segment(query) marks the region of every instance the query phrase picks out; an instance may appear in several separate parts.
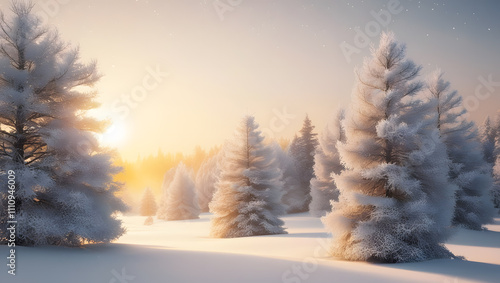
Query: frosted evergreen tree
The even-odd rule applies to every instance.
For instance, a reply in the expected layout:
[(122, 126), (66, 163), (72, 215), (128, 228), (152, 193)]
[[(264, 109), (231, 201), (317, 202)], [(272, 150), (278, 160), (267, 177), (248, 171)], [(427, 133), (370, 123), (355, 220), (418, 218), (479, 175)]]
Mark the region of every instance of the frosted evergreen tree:
[(161, 195), (158, 207), (157, 214), (157, 218), (160, 219), (167, 220), (167, 207), (168, 189), (170, 185), (174, 178), (176, 169), (172, 168), (166, 172), (163, 179), (161, 190)]
[(334, 179), (340, 193), (338, 202), (332, 200), (332, 211), (322, 219), (326, 227), (333, 235), (331, 254), (344, 259), (393, 263), (417, 261), (453, 256), (444, 246), (453, 214), (455, 186), (447, 179), (449, 162), (444, 144), (440, 141), (438, 131), (433, 124), (432, 113), (432, 103), (426, 103), (417, 98), (424, 84), (416, 78), (421, 68), (407, 58), (405, 45), (396, 42), (392, 34), (383, 33), (379, 47), (372, 50), (372, 59), (366, 59), (363, 68), (357, 72), (358, 81), (354, 91), (352, 104), (344, 123), (346, 142), (337, 146), (346, 169)]
[(149, 216), (145, 219), (144, 224), (144, 225), (148, 226), (152, 225), (154, 221), (152, 216)]
[(495, 142), (497, 138), (499, 129), (499, 125), (497, 125), (494, 121), (492, 122), (489, 116), (485, 120), (483, 125), (481, 128), (481, 139), (483, 154), (485, 159), (489, 164), (494, 165), (496, 160), (495, 147)]
[(303, 186), (304, 174), (301, 170), (302, 168), (301, 164), (292, 152), (297, 153), (301, 152), (302, 147), (300, 138), (296, 135), (292, 140), (286, 151), (286, 156), (278, 156), (280, 159), (279, 165), (284, 175), (282, 178), (288, 180), (286, 184), (283, 185), (283, 195), (281, 201), (284, 205), (286, 213), (297, 213), (306, 211), (308, 204), (311, 200), (310, 193), (307, 188)]
[(296, 191), (300, 192), (300, 185), (299, 174), (296, 162), (288, 153), (288, 148), (283, 149), (277, 142), (273, 142), (271, 145), (274, 151), (278, 168), (279, 168), (282, 174), (280, 179), (282, 183), (282, 194), (286, 191)]
[(492, 190), (492, 196), (494, 203), (496, 209), (500, 208), (500, 157), (497, 157), (496, 162), (493, 168), (493, 174), (494, 182)]
[[(80, 61), (78, 50), (60, 40), (57, 32), (41, 26), (41, 20), (32, 13), (33, 4), (13, 0), (11, 7), (12, 17), (0, 16), (0, 174), (2, 184), (7, 184), (7, 171), (14, 170), (16, 177), (15, 195), (16, 199), (15, 216), (18, 223), (16, 245), (64, 245), (70, 246), (92, 243), (108, 242), (122, 236), (124, 230), (115, 215), (126, 209), (124, 203), (114, 195), (121, 186), (113, 181), (113, 175), (121, 170), (113, 165), (112, 154), (98, 145), (94, 134), (103, 132), (105, 124), (86, 115), (87, 111), (97, 107), (94, 85), (99, 79), (95, 62), (86, 65)], [(6, 243), (6, 232), (7, 210), (0, 207), (0, 243)], [(0, 203), (6, 203), (7, 187), (0, 187)]]
[(497, 112), (496, 119), (492, 119), (488, 116), (483, 124), (481, 128), (481, 140), (484, 158), (491, 166), (491, 171), (494, 182), (491, 193), (495, 208), (500, 208), (500, 167), (499, 163), (500, 143), (500, 112)]
[(153, 216), (156, 214), (157, 210), (157, 206), (156, 201), (154, 195), (149, 187), (147, 187), (144, 192), (141, 200), (140, 211), (140, 215), (143, 216)]
[(220, 170), (220, 165), (222, 157), (222, 152), (219, 153), (211, 157), (203, 162), (200, 167), (196, 175), (195, 183), (196, 187), (198, 202), (200, 208), (202, 212), (209, 212), (209, 204), (213, 198), (216, 189), (215, 185), (219, 177), (221, 169)]
[(481, 144), (474, 123), (465, 118), (466, 110), (462, 104), (462, 97), (455, 91), (449, 91), (449, 82), (442, 80), (442, 74), (438, 69), (430, 79), (428, 89), (432, 97), (436, 99), (436, 109), (437, 117), (436, 122), (442, 139), (447, 148), (447, 152), (451, 161), (450, 178), (458, 187), (456, 194), (457, 199), (453, 224), (480, 231), (482, 224), (490, 223), (495, 212), (490, 193), (492, 187), (491, 168), (484, 159)]
[(221, 238), (239, 237), (287, 233), (283, 227), (284, 223), (278, 216), (284, 214), (284, 209), (280, 202), (282, 185), (280, 181), (281, 173), (278, 167), (272, 146), (263, 144), (264, 139), (253, 117), (247, 115), (241, 122), (233, 139), (224, 146), (224, 161), (220, 178), (216, 185), (217, 190), (210, 205), (210, 211), (214, 213), (211, 223), (211, 236)]
[(176, 167), (174, 177), (167, 190), (167, 194), (165, 206), (166, 208), (165, 213), (161, 219), (170, 220), (180, 220), (195, 219), (199, 218), (200, 211), (197, 200), (194, 181), (192, 179), (192, 174), (182, 162)]
[(314, 160), (314, 176), (311, 180), (311, 202), (309, 206), (310, 213), (314, 216), (322, 216), (331, 211), (330, 200), (338, 201), (338, 197), (339, 193), (333, 179), (332, 174), (339, 175), (344, 168), (341, 163), (339, 154), (336, 146), (338, 142), (345, 142), (345, 134), (342, 128), (341, 124), (344, 119), (344, 110), (339, 110), (333, 119), (328, 123), (319, 139), (319, 145), (316, 149)]
[(296, 213), (308, 211), (309, 205), (311, 201), (310, 188), (310, 182), (314, 175), (314, 158), (315, 150), (318, 144), (317, 134), (313, 132), (314, 128), (311, 121), (307, 115), (306, 116), (303, 125), (300, 131), (300, 136), (294, 138), (291, 143), (289, 149), (289, 155), (293, 158), (296, 165), (298, 174), (297, 177), (300, 183), (298, 187), (285, 187), (285, 191), (282, 200), (285, 205), (287, 213)]

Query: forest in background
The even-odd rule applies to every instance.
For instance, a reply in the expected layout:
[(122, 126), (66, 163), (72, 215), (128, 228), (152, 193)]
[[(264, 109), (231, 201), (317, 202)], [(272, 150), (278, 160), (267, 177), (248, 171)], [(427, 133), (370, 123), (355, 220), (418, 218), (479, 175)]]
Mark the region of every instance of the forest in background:
[(125, 184), (124, 193), (136, 194), (140, 195), (146, 187), (150, 187), (155, 194), (159, 195), (163, 178), (167, 171), (175, 167), (181, 162), (185, 164), (196, 172), (204, 160), (213, 156), (220, 150), (220, 146), (211, 148), (208, 151), (197, 145), (192, 154), (187, 155), (179, 152), (175, 153), (165, 153), (161, 150), (158, 150), (157, 154), (144, 157), (139, 157), (134, 161), (128, 161), (121, 158), (117, 158), (116, 165), (122, 168), (121, 172), (115, 176), (115, 181), (120, 182)]
[[(196, 174), (202, 163), (217, 154), (221, 149), (223, 145), (218, 145), (207, 150), (198, 145), (191, 154), (184, 154), (180, 152), (174, 153), (170, 152), (164, 153), (160, 148), (155, 155), (149, 155), (145, 157), (138, 156), (135, 161), (129, 161), (117, 156), (115, 165), (121, 167), (122, 171), (114, 176), (114, 180), (124, 184), (124, 189), (118, 194), (131, 206), (135, 206), (131, 209), (134, 211), (139, 202), (141, 195), (148, 186), (151, 189), (155, 196), (159, 198), (161, 191), (161, 187), (164, 176), (166, 172), (176, 167), (181, 161)], [(281, 138), (276, 142), (284, 149), (289, 145), (290, 140), (285, 138)]]

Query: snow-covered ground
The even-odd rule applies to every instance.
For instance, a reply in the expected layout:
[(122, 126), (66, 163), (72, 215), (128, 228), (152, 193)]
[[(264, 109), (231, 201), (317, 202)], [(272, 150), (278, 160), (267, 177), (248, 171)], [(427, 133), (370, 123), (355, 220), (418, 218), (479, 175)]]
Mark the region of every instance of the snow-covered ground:
[[(289, 234), (229, 239), (216, 239), (208, 237), (210, 214), (203, 214), (200, 219), (185, 221), (156, 221), (152, 226), (143, 226), (145, 217), (122, 217), (129, 232), (115, 243), (106, 245), (93, 245), (82, 248), (42, 247), (33, 248), (17, 247), (17, 276), (8, 275), (6, 265), (0, 275), (0, 282), (87, 282), (143, 283), (162, 282), (174, 283), (181, 282), (227, 282), (250, 283), (278, 282), (289, 283), (312, 282), (440, 282), (444, 283), (479, 282), (500, 282), (500, 218), (493, 224), (487, 226), (488, 231), (472, 231), (460, 229), (446, 244), (455, 254), (463, 256), (468, 260), (434, 260), (425, 262), (402, 264), (373, 264), (361, 262), (346, 262), (327, 256), (328, 236), (319, 219), (303, 213), (284, 217)], [(8, 257), (8, 248), (2, 245), (0, 255)]]

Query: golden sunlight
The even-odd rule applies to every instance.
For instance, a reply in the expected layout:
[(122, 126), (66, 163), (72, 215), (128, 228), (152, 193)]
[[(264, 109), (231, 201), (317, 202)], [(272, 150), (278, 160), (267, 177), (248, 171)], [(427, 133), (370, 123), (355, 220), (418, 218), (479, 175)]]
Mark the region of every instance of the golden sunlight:
[(126, 124), (122, 121), (113, 121), (111, 124), (101, 136), (100, 134), (100, 143), (104, 145), (105, 146), (111, 146), (116, 147), (125, 141), (127, 137), (127, 133)]

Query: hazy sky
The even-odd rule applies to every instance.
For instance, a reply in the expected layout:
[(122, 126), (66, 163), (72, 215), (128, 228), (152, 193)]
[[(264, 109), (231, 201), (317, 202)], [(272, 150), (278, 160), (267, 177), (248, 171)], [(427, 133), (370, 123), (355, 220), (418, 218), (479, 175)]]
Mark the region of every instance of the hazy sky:
[[(232, 134), (238, 120), (245, 114), (253, 114), (267, 135), (291, 137), (300, 129), (303, 118), (307, 112), (320, 132), (336, 108), (347, 106), (355, 80), (354, 70), (369, 53), (369, 48), (359, 39), (363, 37), (376, 44), (380, 30), (392, 30), (398, 39), (407, 43), (409, 57), (424, 67), (422, 78), (439, 66), (445, 72), (445, 76), (466, 99), (473, 119), (480, 121), (500, 107), (500, 1), (401, 1), (388, 8), (390, 1), (238, 0), (149, 0), (40, 0), (34, 10), (58, 29), (63, 39), (79, 45), (83, 61), (96, 59), (103, 75), (98, 87), (103, 105), (99, 115), (111, 118), (115, 126), (109, 132), (120, 137), (110, 142), (128, 159), (155, 152), (160, 148), (164, 151), (190, 153), (197, 144), (207, 148), (220, 144)], [(8, 1), (0, 0), (1, 11), (7, 12)], [(347, 57), (341, 46), (353, 52)]]

